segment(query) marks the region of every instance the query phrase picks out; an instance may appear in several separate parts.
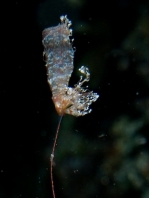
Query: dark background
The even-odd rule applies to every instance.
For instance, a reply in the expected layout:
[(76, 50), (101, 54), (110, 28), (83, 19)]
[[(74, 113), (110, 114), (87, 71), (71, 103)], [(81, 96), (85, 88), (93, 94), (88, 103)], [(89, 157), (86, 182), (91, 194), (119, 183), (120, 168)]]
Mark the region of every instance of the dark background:
[(98, 101), (92, 105), (92, 113), (83, 117), (64, 116), (61, 126), (55, 154), (54, 178), (56, 197), (75, 198), (90, 198), (94, 197), (107, 198), (122, 198), (126, 197), (149, 198), (149, 101), (149, 4), (147, 0), (138, 1), (134, 0), (117, 0), (113, 1), (107, 0), (102, 1), (68, 0), (23, 1), (1, 2), (1, 46), (0, 85), (0, 118), (1, 122), (0, 129), (0, 198), (47, 198), (52, 197), (49, 171), (51, 150), (59, 118), (51, 100), (51, 92), (48, 85), (45, 66), (42, 55), (43, 50), (42, 43), (42, 29), (60, 24), (60, 15), (67, 15), (72, 22), (74, 45), (76, 49), (74, 63), (75, 67), (70, 82), (70, 86), (74, 86), (79, 79), (78, 69), (82, 64), (89, 67), (91, 74), (89, 85), (90, 89), (100, 94)]

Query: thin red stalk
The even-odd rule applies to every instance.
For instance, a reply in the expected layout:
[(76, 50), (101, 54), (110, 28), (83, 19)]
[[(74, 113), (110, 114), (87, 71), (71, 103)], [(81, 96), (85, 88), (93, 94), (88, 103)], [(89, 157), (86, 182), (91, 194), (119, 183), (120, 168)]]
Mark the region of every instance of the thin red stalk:
[(53, 163), (55, 148), (56, 144), (59, 131), (61, 122), (63, 117), (63, 115), (61, 115), (60, 118), (57, 128), (55, 137), (53, 146), (51, 155), (50, 160), (51, 164), (50, 162), (50, 170), (51, 180), (52, 190), (53, 198), (56, 198), (55, 193), (54, 187), (53, 174)]

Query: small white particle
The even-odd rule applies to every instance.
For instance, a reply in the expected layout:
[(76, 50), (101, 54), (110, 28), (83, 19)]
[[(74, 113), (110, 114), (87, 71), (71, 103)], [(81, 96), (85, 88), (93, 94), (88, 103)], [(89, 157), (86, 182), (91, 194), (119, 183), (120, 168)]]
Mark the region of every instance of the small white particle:
[(79, 170), (74, 170), (74, 173), (77, 173), (78, 171)]

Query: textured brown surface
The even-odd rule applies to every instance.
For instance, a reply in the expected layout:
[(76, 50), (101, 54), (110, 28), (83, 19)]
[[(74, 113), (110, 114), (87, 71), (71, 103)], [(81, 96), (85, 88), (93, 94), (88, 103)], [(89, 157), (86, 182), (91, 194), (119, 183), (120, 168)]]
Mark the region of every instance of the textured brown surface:
[(61, 20), (61, 24), (55, 27), (48, 28), (43, 31), (43, 37), (44, 53), (46, 64), (47, 69), (48, 81), (51, 89), (54, 95), (55, 94), (60, 91), (58, 90), (60, 89), (64, 89), (68, 84), (69, 79), (73, 70), (73, 62), (74, 52), (72, 46), (70, 42), (69, 37), (71, 35), (71, 31), (69, 28), (70, 21), (66, 18), (62, 19)]

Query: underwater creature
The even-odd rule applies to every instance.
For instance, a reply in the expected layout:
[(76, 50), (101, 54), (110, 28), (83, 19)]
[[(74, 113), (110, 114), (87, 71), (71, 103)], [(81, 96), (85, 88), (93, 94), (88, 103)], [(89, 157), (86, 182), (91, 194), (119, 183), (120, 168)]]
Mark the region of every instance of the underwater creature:
[(57, 112), (61, 117), (57, 129), (51, 156), (51, 177), (52, 189), (53, 197), (55, 198), (55, 194), (54, 187), (52, 171), (54, 154), (55, 150), (56, 142), (60, 126), (61, 121), (64, 114), (69, 114), (75, 116), (83, 116), (91, 112), (90, 105), (98, 99), (99, 95), (87, 89), (82, 87), (84, 83), (89, 81), (90, 77), (89, 69), (83, 65), (79, 70), (80, 72), (85, 75), (85, 79), (81, 76), (79, 81), (73, 88), (68, 86), (69, 80), (73, 71), (74, 66), (73, 65), (74, 54), (74, 50), (72, 46), (73, 39), (68, 38), (72, 35), (72, 30), (70, 29), (71, 23), (65, 15), (60, 17), (61, 22), (58, 26), (52, 27), (45, 29), (42, 33), (43, 39), (42, 41), (44, 48), (43, 56), (46, 63), (47, 72), (48, 80), (49, 85), (52, 92), (52, 99), (54, 103)]

